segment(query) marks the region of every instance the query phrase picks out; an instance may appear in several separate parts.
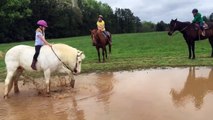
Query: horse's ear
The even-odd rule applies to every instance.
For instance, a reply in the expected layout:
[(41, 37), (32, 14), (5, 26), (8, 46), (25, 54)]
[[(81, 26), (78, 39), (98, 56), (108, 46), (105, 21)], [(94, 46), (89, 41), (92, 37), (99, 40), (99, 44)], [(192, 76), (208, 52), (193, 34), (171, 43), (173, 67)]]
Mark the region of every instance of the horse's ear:
[(177, 18), (174, 20), (177, 21)]

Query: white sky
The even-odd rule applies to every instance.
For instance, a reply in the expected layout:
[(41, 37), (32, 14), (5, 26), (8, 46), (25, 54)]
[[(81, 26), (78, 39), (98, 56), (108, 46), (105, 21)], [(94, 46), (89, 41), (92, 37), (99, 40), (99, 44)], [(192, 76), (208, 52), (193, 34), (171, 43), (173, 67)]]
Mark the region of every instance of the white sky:
[(155, 23), (156, 23), (162, 20), (167, 23), (169, 23), (171, 19), (175, 19), (176, 18), (181, 21), (190, 21), (194, 18), (193, 17), (191, 12), (193, 8), (197, 8), (202, 15), (209, 16), (212, 12), (213, 14), (213, 0), (98, 0), (96, 1), (101, 1), (102, 3), (106, 3), (110, 6), (111, 6), (114, 11), (116, 7), (117, 8), (129, 8), (134, 14), (134, 16), (138, 16), (141, 20), (142, 21), (151, 21)]

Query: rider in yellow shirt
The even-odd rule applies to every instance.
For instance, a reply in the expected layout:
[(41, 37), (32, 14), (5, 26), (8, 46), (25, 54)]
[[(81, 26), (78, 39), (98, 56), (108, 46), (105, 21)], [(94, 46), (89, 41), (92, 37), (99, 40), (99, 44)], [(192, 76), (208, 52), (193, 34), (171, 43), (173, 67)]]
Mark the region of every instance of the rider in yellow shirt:
[(103, 19), (103, 16), (101, 15), (99, 15), (97, 23), (97, 29), (102, 31), (104, 36), (109, 40), (109, 44), (111, 44), (111, 40), (109, 34), (106, 30), (105, 27), (105, 23)]

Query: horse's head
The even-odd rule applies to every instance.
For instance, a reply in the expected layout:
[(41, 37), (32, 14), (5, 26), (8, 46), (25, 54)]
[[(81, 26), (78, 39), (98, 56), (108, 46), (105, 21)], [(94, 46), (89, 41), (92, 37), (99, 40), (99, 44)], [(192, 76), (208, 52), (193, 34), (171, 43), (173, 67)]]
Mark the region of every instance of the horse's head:
[(90, 30), (91, 34), (91, 39), (93, 44), (96, 43), (97, 35), (97, 29), (92, 29), (94, 30)]
[(171, 36), (177, 29), (176, 25), (177, 27), (177, 19), (174, 20), (172, 19), (169, 25), (169, 30), (168, 35), (170, 35)]
[(85, 56), (83, 52), (78, 50), (77, 52), (76, 61), (75, 67), (73, 72), (76, 74), (80, 73), (81, 71), (81, 64), (83, 59), (85, 59)]

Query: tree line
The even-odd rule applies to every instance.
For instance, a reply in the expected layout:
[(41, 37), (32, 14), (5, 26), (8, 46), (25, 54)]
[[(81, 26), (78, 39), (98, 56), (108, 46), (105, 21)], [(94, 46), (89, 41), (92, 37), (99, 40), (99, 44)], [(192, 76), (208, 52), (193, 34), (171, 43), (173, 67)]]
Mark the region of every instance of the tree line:
[(1, 0), (0, 5), (0, 39), (0, 43), (19, 41), (33, 40), (35, 36), (34, 37), (36, 27), (37, 27), (36, 23), (39, 19), (43, 19), (47, 21), (49, 26), (46, 32), (46, 38), (60, 38), (67, 37), (84, 35), (88, 35), (90, 29), (96, 28), (96, 24), (97, 18), (99, 14), (103, 15), (106, 25), (106, 29), (112, 33), (128, 33), (145, 32), (160, 31), (164, 31), (168, 28), (168, 24), (161, 21), (156, 24), (151, 22), (146, 21), (142, 22), (139, 17), (135, 16), (130, 9), (126, 8), (118, 8), (114, 11), (108, 4), (95, 1), (97, 0)]

